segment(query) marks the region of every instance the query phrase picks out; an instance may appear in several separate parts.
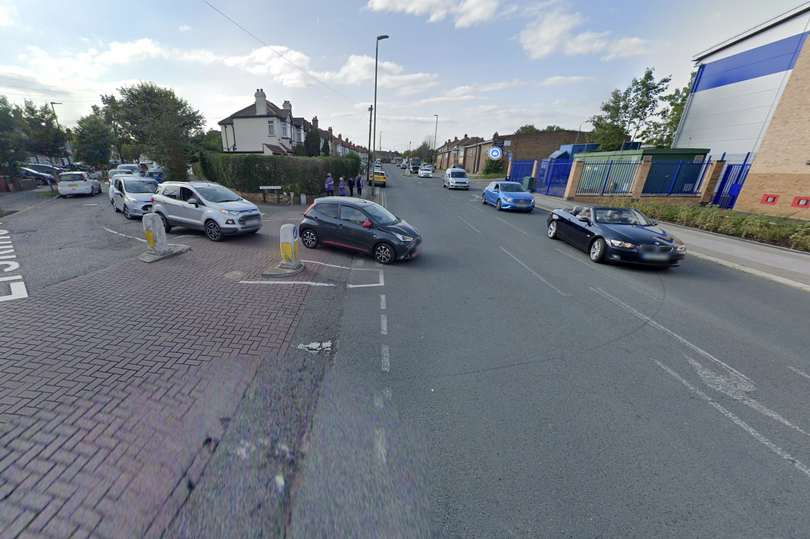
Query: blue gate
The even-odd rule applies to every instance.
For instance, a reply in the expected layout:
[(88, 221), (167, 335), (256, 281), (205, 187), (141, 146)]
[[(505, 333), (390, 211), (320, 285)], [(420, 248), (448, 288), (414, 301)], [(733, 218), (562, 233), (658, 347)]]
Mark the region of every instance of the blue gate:
[(726, 169), (721, 180), (720, 185), (713, 199), (712, 204), (731, 210), (734, 206), (751, 166), (750, 164), (732, 164), (726, 166)]
[(508, 180), (522, 183), (524, 177), (532, 176), (535, 160), (525, 160), (523, 161), (513, 161)]
[(538, 167), (538, 177), (533, 190), (534, 192), (548, 196), (562, 197), (564, 196), (573, 162), (558, 162), (547, 160), (543, 160)]
[(681, 195), (695, 195), (699, 193), (699, 189), (710, 161), (697, 163), (680, 161), (653, 161), (642, 191), (643, 194), (676, 196)]

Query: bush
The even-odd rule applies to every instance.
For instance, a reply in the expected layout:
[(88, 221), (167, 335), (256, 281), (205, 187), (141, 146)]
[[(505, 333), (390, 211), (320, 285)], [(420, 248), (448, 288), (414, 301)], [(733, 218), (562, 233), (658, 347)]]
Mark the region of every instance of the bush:
[(502, 160), (487, 160), (483, 172), (485, 174), (495, 174), (499, 173), (503, 171), (503, 164)]

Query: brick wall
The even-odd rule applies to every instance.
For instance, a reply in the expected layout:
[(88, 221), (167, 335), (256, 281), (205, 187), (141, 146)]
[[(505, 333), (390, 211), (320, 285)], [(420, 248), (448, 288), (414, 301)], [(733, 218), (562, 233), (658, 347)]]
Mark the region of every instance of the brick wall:
[[(807, 142), (810, 138), (810, 97), (807, 90), (810, 85), (810, 46), (805, 46), (799, 57), (770, 123), (734, 209), (740, 211), (761, 213), (777, 216), (788, 216), (798, 219), (810, 220), (810, 206), (796, 207), (792, 205), (797, 197), (810, 197), (810, 165), (806, 164), (810, 158), (810, 147)], [(778, 199), (774, 205), (762, 203), (764, 195), (778, 195)]]
[[(509, 152), (513, 153), (512, 160), (542, 160), (547, 158), (562, 145), (573, 144), (577, 141), (577, 131), (571, 130), (561, 130), (527, 134), (516, 134), (503, 136), (504, 141), (511, 141), (511, 145), (503, 147), (507, 157)], [(583, 143), (587, 142), (587, 134), (580, 132), (578, 142)]]

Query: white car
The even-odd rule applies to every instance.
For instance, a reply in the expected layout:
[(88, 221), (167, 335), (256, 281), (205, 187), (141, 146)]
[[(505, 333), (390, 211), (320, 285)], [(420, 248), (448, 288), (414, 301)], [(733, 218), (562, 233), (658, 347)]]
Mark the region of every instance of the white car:
[(119, 175), (136, 175), (138, 174), (128, 169), (114, 169), (109, 172), (109, 177), (111, 182), (113, 178), (113, 177)]
[(450, 188), (448, 189), (463, 188), (469, 191), (469, 179), (465, 170), (460, 168), (451, 168), (446, 170), (443, 182), (443, 187)]
[(116, 170), (129, 170), (134, 174), (138, 174), (140, 170), (140, 166), (136, 164), (122, 164), (118, 166)]
[(158, 187), (158, 181), (134, 175), (118, 175), (114, 179), (109, 191), (109, 198), (116, 212), (122, 212), (127, 219), (138, 217), (150, 212), (152, 207), (152, 198)]
[(432, 178), (432, 170), (430, 166), (423, 166), (419, 168), (418, 177), (420, 178)]
[(57, 188), (60, 197), (65, 197), (69, 195), (77, 195), (81, 194), (93, 196), (102, 192), (99, 180), (91, 179), (87, 173), (83, 172), (67, 172), (58, 175)]

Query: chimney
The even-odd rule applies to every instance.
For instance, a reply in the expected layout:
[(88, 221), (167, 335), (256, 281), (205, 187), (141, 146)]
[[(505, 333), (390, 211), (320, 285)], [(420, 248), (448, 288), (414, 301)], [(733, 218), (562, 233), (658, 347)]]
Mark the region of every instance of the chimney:
[(263, 91), (263, 89), (257, 89), (255, 94), (256, 106), (256, 116), (263, 116), (267, 115), (267, 106), (266, 95)]
[(283, 110), (287, 111), (290, 113), (290, 117), (292, 117), (292, 107), (290, 101), (286, 100), (283, 103), (283, 107), (282, 105)]
[(315, 117), (313, 117), (311, 122), (312, 126), (312, 129), (317, 132), (318, 132), (319, 127), (318, 126), (318, 119), (316, 115)]
[(467, 139), (468, 137), (468, 135), (466, 134), (464, 134), (464, 139)]
[(338, 139), (342, 141), (342, 134), (340, 133), (339, 132)]

